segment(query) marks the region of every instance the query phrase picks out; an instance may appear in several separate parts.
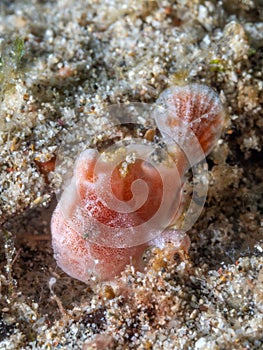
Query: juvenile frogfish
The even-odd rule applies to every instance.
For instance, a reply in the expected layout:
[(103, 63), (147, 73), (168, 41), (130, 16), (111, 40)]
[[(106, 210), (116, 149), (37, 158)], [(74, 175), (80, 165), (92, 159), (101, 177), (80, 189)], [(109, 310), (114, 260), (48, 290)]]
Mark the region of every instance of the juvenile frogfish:
[(181, 200), (181, 191), (184, 175), (189, 168), (204, 158), (212, 149), (220, 137), (225, 117), (223, 106), (217, 94), (209, 87), (197, 84), (169, 88), (162, 93), (156, 103), (157, 108), (153, 111), (153, 117), (164, 141), (167, 145), (165, 155), (158, 157), (160, 149), (152, 144), (137, 141), (129, 144), (120, 143), (109, 149), (99, 152), (98, 150), (89, 148), (80, 153), (75, 162), (73, 176), (64, 191), (53, 214), (51, 224), (52, 242), (55, 258), (60, 268), (73, 277), (87, 283), (94, 277), (102, 281), (111, 279), (122, 272), (127, 264), (131, 264), (137, 269), (142, 270), (144, 266), (142, 257), (147, 247), (171, 242), (174, 246), (174, 251), (181, 250), (188, 251), (190, 243), (187, 233), (170, 228), (176, 220)]

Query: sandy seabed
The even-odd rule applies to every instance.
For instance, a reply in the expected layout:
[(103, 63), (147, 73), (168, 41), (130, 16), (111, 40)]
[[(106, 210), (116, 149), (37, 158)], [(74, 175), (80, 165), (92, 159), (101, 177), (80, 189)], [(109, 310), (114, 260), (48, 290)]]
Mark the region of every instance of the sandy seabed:
[[(164, 1), (123, 0), (93, 1), (48, 1), (1, 1), (0, 8), (0, 39), (1, 49), (0, 72), (1, 89), (0, 130), (0, 213), (1, 232), (0, 265), (0, 349), (201, 349), (261, 349), (263, 345), (263, 272), (262, 169), (263, 85), (263, 4), (261, 0), (249, 1)], [(149, 250), (145, 273), (137, 272), (130, 266), (118, 277), (109, 283), (86, 285), (71, 278), (58, 268), (53, 257), (50, 236), (50, 218), (56, 204), (55, 191), (59, 185), (58, 176), (53, 172), (60, 145), (83, 118), (92, 115), (93, 135), (101, 131), (94, 112), (112, 104), (133, 102), (154, 103), (161, 92), (169, 86), (183, 83), (201, 83), (210, 86), (219, 93), (227, 114), (227, 120), (221, 139), (207, 159), (209, 187), (205, 206), (197, 222), (188, 232), (192, 242), (188, 257), (170, 256), (168, 247)], [(77, 152), (77, 142), (71, 152)]]

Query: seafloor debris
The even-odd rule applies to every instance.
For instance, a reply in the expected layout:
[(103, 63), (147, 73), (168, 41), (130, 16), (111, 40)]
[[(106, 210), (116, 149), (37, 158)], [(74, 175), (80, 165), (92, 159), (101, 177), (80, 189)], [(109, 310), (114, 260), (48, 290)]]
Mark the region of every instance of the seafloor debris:
[[(237, 349), (249, 348), (255, 350), (262, 348), (262, 243), (262, 154), (263, 87), (262, 78), (262, 2), (258, 0), (208, 1), (168, 0), (152, 1), (128, 0), (88, 1), (84, 0), (32, 1), (1, 1), (0, 21), (1, 55), (13, 59), (15, 38), (22, 38), (18, 43), (20, 62), (19, 66), (9, 65), (10, 76), (1, 68), (1, 95), (0, 128), (0, 218), (9, 234), (0, 246), (0, 311), (0, 349), (79, 349), (104, 343), (115, 349)], [(99, 286), (94, 290), (64, 274), (56, 265), (50, 243), (47, 239), (52, 208), (42, 208), (49, 203), (59, 182), (53, 172), (42, 174), (35, 161), (46, 162), (54, 157), (61, 142), (80, 120), (89, 119), (97, 136), (101, 131), (101, 120), (95, 117), (95, 112), (111, 104), (138, 102), (153, 103), (162, 91), (181, 80), (205, 84), (220, 92), (220, 98), (224, 102), (229, 119), (225, 134), (208, 157), (208, 199), (205, 210), (189, 233), (192, 242), (188, 260), (175, 255), (175, 263), (160, 250), (146, 252), (147, 273), (141, 274), (128, 267), (114, 284)], [(48, 281), (56, 279), (51, 291)], [(147, 137), (151, 140), (155, 136), (152, 130)]]

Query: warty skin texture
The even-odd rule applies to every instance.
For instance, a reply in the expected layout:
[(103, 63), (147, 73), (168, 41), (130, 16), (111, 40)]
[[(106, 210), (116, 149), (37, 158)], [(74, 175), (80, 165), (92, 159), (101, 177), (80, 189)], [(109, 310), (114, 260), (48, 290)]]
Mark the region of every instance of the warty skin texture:
[[(172, 242), (175, 252), (179, 250), (188, 251), (190, 242), (186, 233), (167, 228), (175, 222), (180, 202), (180, 198), (183, 176), (190, 166), (198, 162), (211, 151), (220, 136), (225, 116), (223, 108), (218, 96), (213, 90), (203, 85), (193, 84), (173, 87), (164, 91), (157, 100), (157, 104), (163, 108), (163, 113), (159, 113), (154, 116), (156, 123), (167, 142), (170, 155), (176, 165), (176, 173), (167, 166), (160, 164), (154, 166), (145, 159), (143, 148), (136, 145), (126, 150), (127, 154), (132, 152), (136, 154), (135, 160), (130, 164), (125, 175), (120, 172), (121, 163), (113, 168), (110, 161), (102, 157), (97, 150), (88, 149), (81, 153), (75, 163), (74, 174), (67, 188), (64, 192), (53, 214), (51, 226), (54, 255), (59, 266), (69, 275), (84, 282), (88, 283), (93, 276), (100, 280), (110, 280), (123, 271), (126, 265), (131, 264), (137, 269), (142, 270), (144, 266), (142, 257), (147, 247), (154, 245), (164, 247), (166, 242)], [(136, 200), (143, 196), (142, 205), (136, 206), (137, 202), (133, 202), (132, 185), (139, 179), (143, 179), (148, 185), (147, 199), (143, 197), (144, 189), (139, 187)], [(112, 197), (125, 205), (122, 209), (115, 210), (113, 206), (109, 206)], [(170, 138), (178, 142), (181, 148), (169, 146)], [(164, 192), (169, 194), (163, 202)], [(105, 185), (109, 179), (110, 187)], [(158, 211), (157, 219), (153, 218)]]

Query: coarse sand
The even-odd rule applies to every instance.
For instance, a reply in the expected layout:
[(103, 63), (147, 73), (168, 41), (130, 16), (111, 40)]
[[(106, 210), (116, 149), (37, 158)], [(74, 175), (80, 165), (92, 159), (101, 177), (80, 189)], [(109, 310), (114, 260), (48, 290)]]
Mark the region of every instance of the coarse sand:
[[(0, 349), (101, 349), (137, 349), (238, 350), (263, 348), (263, 182), (263, 153), (263, 2), (259, 0), (206, 1), (174, 0), (18, 0), (10, 1), (2, 0), (0, 6), (0, 80), (1, 84), (0, 127), (0, 269)], [(192, 242), (188, 256), (172, 255), (168, 244), (163, 250), (155, 248), (145, 252), (147, 266), (145, 272), (136, 272), (131, 265), (120, 276), (109, 282), (87, 285), (71, 278), (58, 268), (53, 257), (50, 234), (50, 219), (56, 203), (55, 193), (61, 184), (59, 175), (53, 170), (62, 145), (84, 119), (89, 121), (91, 137), (97, 136), (107, 121), (100, 120), (96, 112), (110, 105), (133, 102), (154, 103), (162, 91), (171, 85), (202, 82), (217, 91), (225, 107), (227, 118), (222, 136), (207, 160), (208, 195), (202, 213), (188, 233)], [(77, 139), (69, 153), (77, 154), (79, 145)]]

